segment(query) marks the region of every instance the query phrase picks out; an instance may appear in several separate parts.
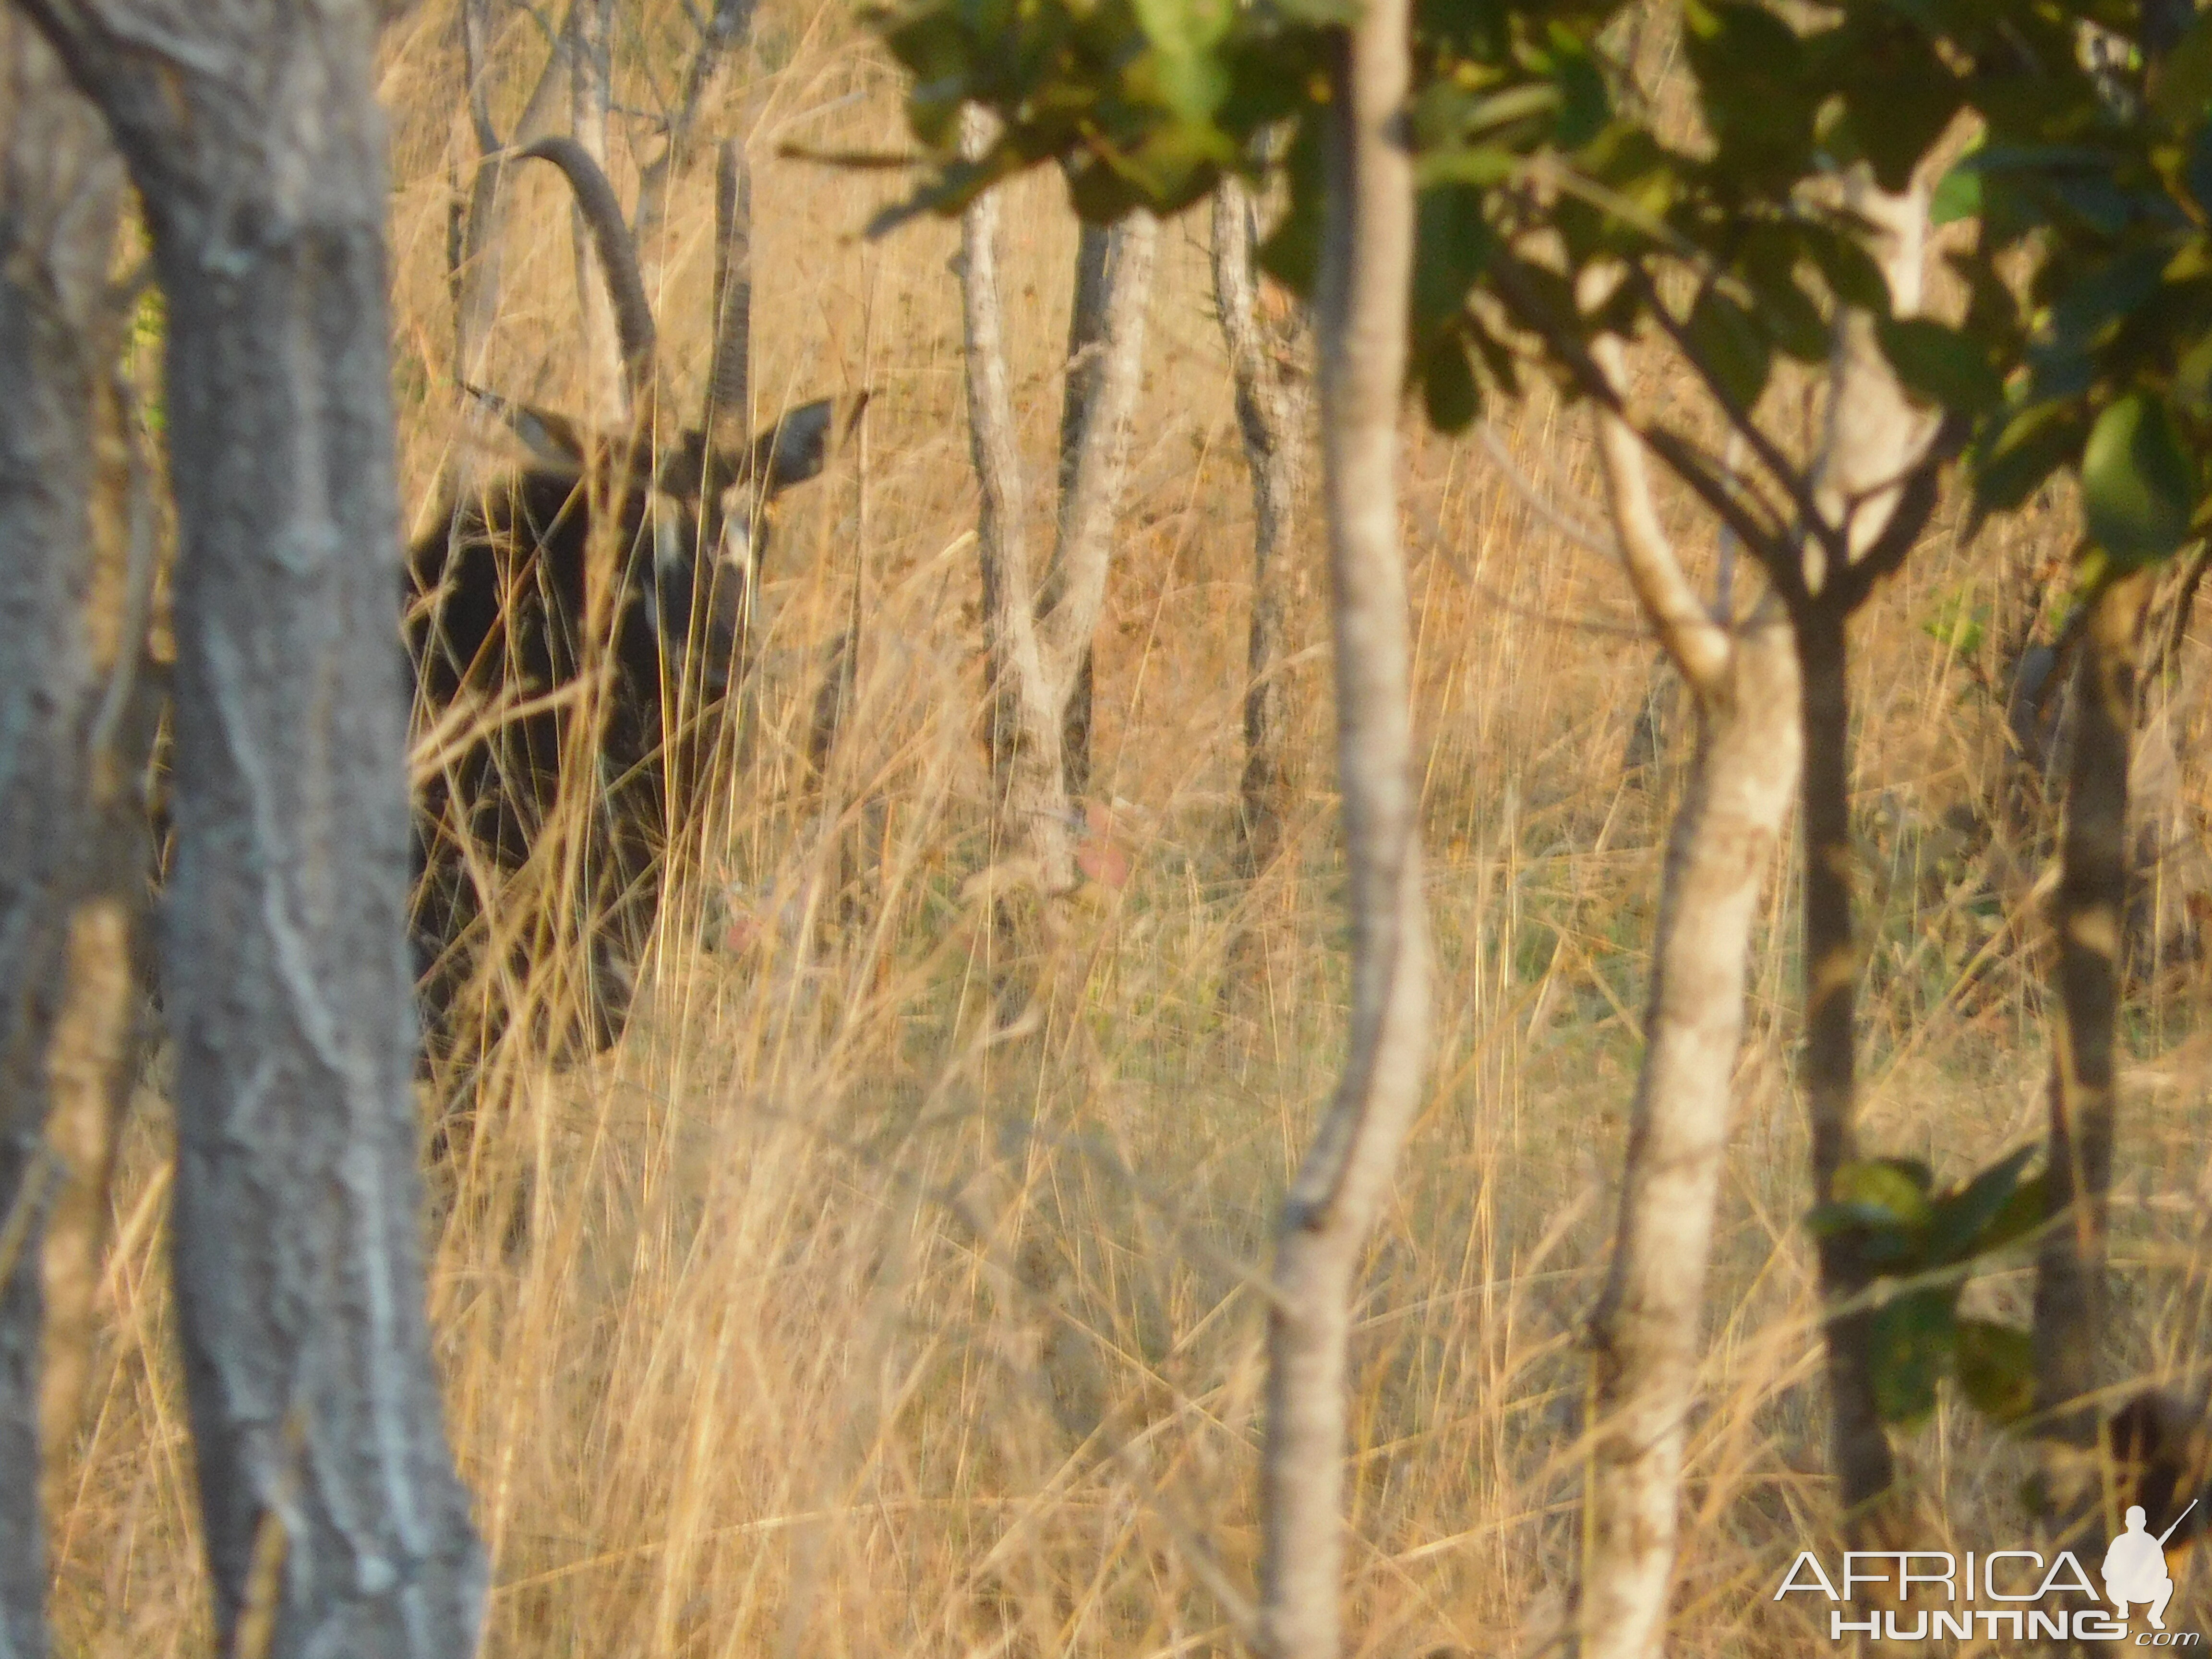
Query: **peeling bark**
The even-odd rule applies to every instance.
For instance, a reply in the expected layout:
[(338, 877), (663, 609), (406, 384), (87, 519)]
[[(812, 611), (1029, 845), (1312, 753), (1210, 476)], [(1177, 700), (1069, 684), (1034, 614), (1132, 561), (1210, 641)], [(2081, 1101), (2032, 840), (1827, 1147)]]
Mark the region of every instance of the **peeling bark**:
[(1412, 754), (1407, 578), (1398, 524), (1396, 421), (1402, 392), (1414, 223), (1412, 161), (1396, 132), (1410, 76), (1408, 0), (1375, 0), (1338, 46), (1328, 140), (1329, 181), (1319, 301), (1322, 456), (1330, 556), (1339, 755), (1352, 921), (1351, 1042), (1340, 1083), (1284, 1200), (1271, 1285), (1258, 1646), (1268, 1659), (1337, 1659), (1341, 1644), (1348, 1334), (1355, 1275), (1424, 1087), (1428, 1053), (1431, 963)]

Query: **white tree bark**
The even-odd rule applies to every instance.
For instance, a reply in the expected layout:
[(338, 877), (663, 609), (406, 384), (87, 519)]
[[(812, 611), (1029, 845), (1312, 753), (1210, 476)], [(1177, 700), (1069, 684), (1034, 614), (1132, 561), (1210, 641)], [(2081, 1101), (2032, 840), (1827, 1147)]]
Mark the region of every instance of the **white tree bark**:
[(1396, 421), (1401, 400), (1414, 234), (1413, 174), (1399, 125), (1409, 82), (1409, 0), (1370, 0), (1334, 68), (1328, 200), (1320, 299), (1322, 441), (1330, 557), (1339, 755), (1352, 918), (1351, 1045), (1341, 1081), (1285, 1200), (1271, 1287), (1267, 1430), (1263, 1451), (1260, 1647), (1272, 1659), (1336, 1659), (1341, 1645), (1347, 1346), (1353, 1279), (1424, 1085), (1428, 1054), (1431, 963), (1413, 767), (1406, 574), (1398, 521)]
[(416, 1049), (404, 928), (408, 870), (406, 672), (394, 623), (399, 544), (389, 374), (384, 127), (370, 90), (376, 8), (364, 0), (199, 0), (188, 12), (155, 1), (21, 3), (108, 119), (144, 202), (167, 305), (171, 455), (180, 543), (174, 581), (176, 860), (166, 904), (164, 1000), (178, 1054), (173, 1285), (220, 1642), (229, 1648), (244, 1626), (273, 1659), (342, 1653), (373, 1659), (454, 1659), (475, 1646), (485, 1570), (446, 1439), (425, 1316), (412, 1078)]
[[(1144, 324), (1158, 228), (1151, 216), (1138, 213), (1090, 245), (1097, 269), (1095, 358), (1071, 370), (1093, 375), (1079, 416), (1071, 410), (1066, 423), (1077, 435), (1066, 448), (1052, 558), (1040, 576), (1031, 554), (1027, 486), (1018, 447), (997, 267), (998, 193), (986, 191), (963, 213), (960, 272), (971, 452), (981, 495), (979, 542), (986, 647), (991, 684), (991, 744), (1000, 851), (1027, 860), (1048, 904), (1077, 886), (1074, 829), (1066, 768), (1066, 715), (1103, 606), (1126, 468), (1128, 431), (1140, 386)], [(980, 118), (971, 113), (967, 137), (971, 149), (983, 143)]]
[[(1638, 601), (1695, 697), (1698, 732), (1687, 787), (1671, 831), (1656, 930), (1644, 1058), (1633, 1097), (1617, 1235), (1607, 1285), (1591, 1322), (1595, 1389), (1578, 1613), (1582, 1659), (1656, 1659), (1662, 1653), (1676, 1553), (1679, 1490), (1718, 1192), (1733, 1114), (1732, 1078), (1741, 1041), (1751, 932), (1799, 778), (1798, 669), (1786, 615), (1772, 599), (1763, 599), (1740, 629), (1705, 608), (1657, 520), (1641, 443), (1618, 414), (1600, 408), (1595, 416), (1609, 509)], [(1599, 366), (1625, 396), (1621, 342), (1608, 337), (1592, 349)]]
[(1158, 236), (1157, 221), (1141, 210), (1110, 228), (1084, 226), (1079, 241), (1061, 428), (1058, 529), (1039, 602), (1048, 669), (1061, 684), (1064, 779), (1071, 799), (1086, 793), (1090, 782), (1093, 635), (1104, 597), (1126, 473), (1129, 433), (1141, 384), (1142, 349)]

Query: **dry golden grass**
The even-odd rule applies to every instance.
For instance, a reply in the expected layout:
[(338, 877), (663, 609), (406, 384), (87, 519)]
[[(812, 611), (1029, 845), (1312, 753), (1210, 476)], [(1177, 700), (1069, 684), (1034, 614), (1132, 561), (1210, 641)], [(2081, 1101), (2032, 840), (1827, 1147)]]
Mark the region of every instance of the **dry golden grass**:
[[(773, 158), (781, 140), (892, 146), (901, 138), (896, 82), (840, 6), (773, 0), (760, 19), (755, 380), (763, 407), (864, 386), (875, 388), (865, 465), (793, 501), (769, 584), (746, 753), (672, 898), (632, 1030), (615, 1053), (554, 1073), (510, 1043), (487, 1078), (477, 1155), (431, 1249), (449, 1425), (495, 1564), (489, 1653), (673, 1659), (675, 1656), (1110, 1655), (1118, 1659), (1228, 1651), (1256, 1554), (1253, 1505), (1265, 1265), (1273, 1204), (1334, 1077), (1345, 1013), (1325, 637), (1311, 532), (1302, 560), (1293, 670), (1304, 770), (1294, 854), (1254, 889), (1232, 879), (1230, 833), (1248, 587), (1249, 500), (1210, 310), (1200, 216), (1168, 230), (1126, 532), (1099, 647), (1099, 793), (1127, 803), (1136, 876), (1113, 903), (1087, 911), (1040, 1032), (994, 1045), (987, 1036), (992, 931), (973, 877), (987, 863), (972, 517), (958, 364), (952, 234), (934, 222), (866, 245), (854, 234), (892, 185)], [(1431, 897), (1443, 955), (1434, 1081), (1364, 1289), (1356, 1368), (1355, 1645), (1361, 1655), (1534, 1654), (1555, 1620), (1574, 1553), (1579, 1333), (1609, 1233), (1658, 872), (1658, 843), (1687, 739), (1662, 720), (1665, 760), (1625, 777), (1627, 732), (1658, 683), (1622, 584), (1540, 525), (1472, 445), (1412, 440), (1407, 468)], [(1948, 520), (1862, 629), (1860, 797), (1871, 933), (1865, 1117), (1871, 1145), (1928, 1155), (1946, 1174), (2039, 1133), (2044, 1003), (2033, 951), (1998, 951), (1971, 984), (1958, 977), (2003, 902), (2033, 936), (2002, 854), (1959, 846), (1946, 811), (1988, 787), (2001, 712), (1973, 676), (1995, 671), (1994, 645), (1949, 625), (1998, 603), (2002, 572), (2063, 546), (2063, 504), (1963, 548)], [(1810, 1614), (1768, 1598), (1798, 1549), (1830, 1542), (1797, 1102), (1792, 1082), (1795, 898), (1785, 883), (1761, 942), (1726, 1197), (1678, 1623), (1679, 1651), (1759, 1656), (1804, 1650)], [(105, 1298), (109, 1328), (54, 1550), (62, 1652), (151, 1658), (204, 1652), (188, 1449), (162, 1272), (167, 1129), (150, 1084), (133, 1127)], [(396, 357), (408, 507), (430, 495), (453, 432), (450, 309), (443, 282), (450, 169), (465, 159), (449, 5), (399, 27), (384, 90), (393, 109)], [(2197, 1219), (2212, 1193), (2203, 1068), (2171, 1063), (2130, 1095), (2118, 1201), (2125, 1289), (2121, 1341), (2132, 1361), (2169, 1376), (2197, 1366), (2212, 1263)], [(524, 176), (492, 380), (514, 395), (573, 404), (578, 380), (568, 221), (550, 170)], [(1036, 477), (1051, 445), (1073, 231), (1055, 181), (1025, 180), (1007, 217), (1011, 331)], [(1963, 1549), (2018, 1542), (2018, 1455), (1948, 1402), (1911, 1446)], [(684, 179), (672, 212), (662, 306), (667, 356), (695, 385), (705, 343), (708, 180)], [(823, 787), (801, 760), (818, 665), (860, 583), (866, 617), (860, 708)], [(1577, 512), (1594, 512), (1577, 419), (1539, 399), (1509, 418), (1525, 464)], [(2130, 1016), (2140, 1055), (2177, 1045), (2197, 1018), (2193, 981), (2163, 987)], [(762, 936), (737, 952), (702, 950), (707, 888), (737, 883)], [(526, 27), (508, 38), (510, 110), (539, 50)], [(2003, 1274), (1977, 1293), (2024, 1308), (2025, 1276)], [(623, 97), (653, 95), (629, 44)], [(1673, 505), (1686, 544), (1708, 550), (1698, 516)]]

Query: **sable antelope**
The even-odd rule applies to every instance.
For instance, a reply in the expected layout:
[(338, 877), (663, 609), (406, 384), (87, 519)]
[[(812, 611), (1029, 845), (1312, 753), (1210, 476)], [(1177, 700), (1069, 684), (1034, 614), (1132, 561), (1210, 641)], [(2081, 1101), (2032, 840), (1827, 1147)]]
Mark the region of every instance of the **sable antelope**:
[[(531, 453), (531, 462), (449, 511), (410, 552), (406, 631), (421, 700), (447, 746), (418, 805), (413, 940), (430, 1052), (483, 1042), (500, 1019), (496, 1007), (465, 1015), (457, 1002), (486, 961), (495, 921), (508, 963), (521, 969), (563, 932), (589, 942), (580, 1012), (556, 1020), (556, 1047), (605, 1048), (625, 1025), (635, 971), (659, 908), (665, 836), (713, 748), (715, 713), (745, 668), (748, 601), (775, 497), (821, 471), (841, 422), (848, 428), (866, 398), (817, 401), (789, 411), (757, 437), (744, 430), (747, 309), (728, 254), (729, 216), (739, 210), (727, 151), (720, 198), (725, 258), (706, 404), (699, 425), (665, 437), (654, 326), (634, 243), (606, 176), (573, 139), (552, 137), (520, 152), (560, 167), (589, 227), (611, 300), (634, 418), (626, 434), (588, 434), (559, 416), (482, 394)], [(580, 842), (562, 872), (540, 869), (535, 891), (557, 895), (495, 917), (485, 890), (527, 868), (554, 823), (565, 772)]]

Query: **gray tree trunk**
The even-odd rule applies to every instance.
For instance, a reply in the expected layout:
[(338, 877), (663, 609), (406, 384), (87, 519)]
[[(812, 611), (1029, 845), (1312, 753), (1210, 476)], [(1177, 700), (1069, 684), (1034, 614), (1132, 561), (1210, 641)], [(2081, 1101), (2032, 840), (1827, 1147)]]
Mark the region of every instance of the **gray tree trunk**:
[[(1595, 1393), (1579, 1607), (1581, 1659), (1656, 1659), (1662, 1650), (1676, 1551), (1680, 1480), (1698, 1356), (1703, 1297), (1733, 1105), (1732, 1080), (1743, 1030), (1747, 957), (1762, 889), (1779, 845), (1800, 772), (1797, 663), (1786, 613), (1770, 597), (1739, 629), (1700, 603), (1659, 522), (1640, 443), (1620, 415), (1598, 407), (1599, 448), (1616, 536), (1639, 604), (1694, 696), (1698, 732), (1687, 787), (1670, 836), (1656, 934), (1644, 1054), (1632, 1103), (1617, 1235), (1607, 1285), (1591, 1322)], [(1620, 341), (1607, 337), (1592, 353), (1617, 389), (1626, 390)]]
[[(2118, 1380), (2105, 1374), (2109, 1210), (2116, 1101), (2114, 1052), (2126, 919), (2130, 739), (2135, 720), (2136, 651), (2155, 573), (2138, 570), (2112, 582), (2092, 601), (2080, 648), (2073, 689), (2075, 726), (2070, 744), (2060, 879), (2052, 906), (2060, 1018), (2055, 1030), (2048, 1109), (2047, 1227), (2039, 1250), (2033, 1326), (2037, 1371), (2037, 1407), (2045, 1435), (2076, 1453), (2096, 1444), (2099, 1415), (2093, 1396), (2100, 1383)], [(2098, 1493), (2090, 1492), (2067, 1521), (2100, 1525)]]
[[(1855, 919), (1857, 857), (1850, 818), (1850, 732), (1846, 631), (1851, 614), (1869, 592), (1845, 571), (1827, 569), (1820, 548), (1808, 543), (1802, 550), (1805, 595), (1796, 605), (1804, 748), (1802, 821), (1804, 848), (1806, 1086), (1813, 1188), (1818, 1202), (1832, 1195), (1838, 1170), (1859, 1156), (1856, 1115), (1856, 993), (1863, 964)], [(1831, 368), (1827, 431), (1814, 467), (1815, 501), (1855, 560), (1888, 531), (1903, 495), (1899, 484), (1926, 450), (1932, 422), (1911, 407), (1876, 342), (1869, 317), (1848, 311), (1839, 319)], [(1830, 1310), (1826, 1328), (1833, 1465), (1856, 1547), (1899, 1547), (1912, 1528), (1910, 1495), (1897, 1492), (1894, 1455), (1875, 1402), (1864, 1297), (1875, 1274), (1849, 1236), (1834, 1234), (1820, 1241), (1821, 1291)], [(1892, 196), (1856, 174), (1847, 183), (1850, 204), (1873, 228), (1870, 249), (1884, 270), (1896, 315), (1917, 314), (1923, 301), (1929, 182)]]
[(1062, 676), (1062, 760), (1066, 793), (1072, 799), (1088, 793), (1091, 780), (1094, 634), (1103, 604), (1126, 475), (1128, 438), (1141, 386), (1142, 349), (1158, 236), (1157, 222), (1140, 212), (1106, 229), (1085, 225), (1079, 234), (1060, 442), (1058, 532), (1040, 595), (1040, 626), (1054, 668)]
[(1414, 236), (1413, 162), (1397, 131), (1410, 77), (1410, 0), (1373, 0), (1339, 49), (1329, 138), (1329, 183), (1319, 307), (1322, 463), (1330, 557), (1338, 742), (1352, 922), (1351, 1043), (1340, 1083), (1284, 1200), (1273, 1274), (1262, 1487), (1260, 1646), (1269, 1659), (1336, 1659), (1341, 1646), (1347, 1346), (1354, 1277), (1424, 1086), (1428, 1056), (1431, 963), (1413, 763), (1407, 579), (1398, 522), (1396, 420), (1401, 400)]
[(101, 465), (94, 434), (121, 330), (106, 279), (122, 205), (123, 171), (95, 112), (77, 95), (43, 40), (13, 16), (0, 20), (0, 1655), (26, 1658), (46, 1653), (45, 1522), (41, 1513), (41, 1231), (54, 1175), (46, 1143), (56, 1030), (67, 1023), (74, 897), (88, 872), (81, 862), (91, 777), (84, 747), (100, 691), (93, 672), (90, 607), (94, 600), (94, 499)]
[(1244, 713), (1245, 759), (1240, 782), (1240, 851), (1247, 875), (1256, 877), (1273, 863), (1282, 845), (1290, 795), (1285, 752), (1289, 691), (1280, 672), (1288, 582), (1303, 470), (1300, 443), (1307, 400), (1297, 380), (1278, 362), (1262, 327), (1255, 264), (1255, 207), (1242, 181), (1224, 176), (1212, 201), (1212, 267), (1216, 304), (1230, 360), (1239, 428), (1252, 484), (1255, 513), (1253, 583)]
[(395, 623), (399, 539), (388, 375), (383, 125), (370, 90), (375, 9), (365, 0), (202, 0), (188, 13), (151, 3), (88, 8), (23, 0), (79, 83), (106, 114), (145, 202), (168, 308), (171, 459), (181, 542), (175, 578), (175, 858), (163, 937), (166, 1007), (179, 1054), (173, 1272), (204, 1528), (221, 1636), (271, 1654), (449, 1659), (473, 1650), (483, 1604), (484, 1566), (446, 1439), (424, 1311), (411, 1083), (415, 1041), (403, 922), (408, 870), (407, 680)]

